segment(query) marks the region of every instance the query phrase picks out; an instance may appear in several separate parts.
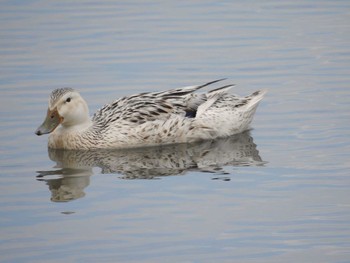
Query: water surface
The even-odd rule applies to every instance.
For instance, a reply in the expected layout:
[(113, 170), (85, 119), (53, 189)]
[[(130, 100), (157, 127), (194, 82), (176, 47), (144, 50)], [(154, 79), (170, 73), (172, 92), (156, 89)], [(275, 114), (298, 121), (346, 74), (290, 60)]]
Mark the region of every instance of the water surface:
[[(350, 105), (350, 5), (348, 1), (249, 1), (241, 2), (193, 1), (166, 3), (162, 1), (99, 1), (95, 3), (84, 1), (39, 1), (2, 1), (0, 11), (0, 255), (0, 262), (269, 262), (348, 262), (350, 258)], [(185, 145), (133, 151), (102, 151), (70, 154), (65, 151), (47, 151), (47, 138), (34, 136), (34, 132), (46, 113), (48, 95), (55, 88), (68, 86), (79, 90), (89, 104), (91, 113), (114, 98), (143, 91), (155, 91), (202, 83), (223, 77), (236, 84), (235, 93), (245, 95), (265, 87), (270, 91), (259, 107), (251, 131), (228, 139), (193, 145)]]

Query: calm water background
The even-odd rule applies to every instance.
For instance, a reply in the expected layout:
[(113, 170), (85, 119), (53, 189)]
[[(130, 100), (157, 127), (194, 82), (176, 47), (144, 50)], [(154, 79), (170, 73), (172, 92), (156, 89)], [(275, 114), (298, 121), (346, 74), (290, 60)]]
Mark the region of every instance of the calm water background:
[[(165, 1), (41, 1), (0, 1), (0, 12), (0, 262), (265, 262), (350, 262), (350, 257), (350, 49), (350, 1), (177, 1), (169, 4)], [(243, 95), (267, 87), (270, 92), (258, 108), (251, 135), (265, 165), (226, 165), (226, 175), (189, 170), (178, 176), (161, 177), (156, 180), (126, 180), (121, 171), (113, 173), (94, 167), (89, 175), (77, 176), (79, 192), (70, 202), (55, 202), (53, 184), (61, 184), (65, 176), (55, 174), (58, 169), (48, 155), (45, 137), (35, 137), (34, 132), (46, 113), (48, 95), (54, 88), (69, 86), (78, 89), (89, 103), (91, 113), (114, 98), (129, 94), (198, 84), (224, 77), (237, 84), (234, 92)], [(42, 171), (55, 175), (38, 178)]]

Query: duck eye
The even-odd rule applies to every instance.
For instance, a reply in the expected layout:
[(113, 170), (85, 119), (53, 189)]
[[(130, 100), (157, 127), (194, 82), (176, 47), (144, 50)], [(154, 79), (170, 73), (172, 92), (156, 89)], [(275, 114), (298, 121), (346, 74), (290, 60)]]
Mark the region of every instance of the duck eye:
[(69, 96), (66, 100), (66, 102), (70, 102), (71, 100), (71, 98)]

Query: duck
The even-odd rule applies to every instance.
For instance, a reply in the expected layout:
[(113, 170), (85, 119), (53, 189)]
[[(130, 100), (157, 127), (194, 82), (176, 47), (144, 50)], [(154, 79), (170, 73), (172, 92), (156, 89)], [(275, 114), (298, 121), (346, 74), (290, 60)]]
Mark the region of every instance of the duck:
[(53, 90), (49, 98), (47, 114), (44, 121), (34, 133), (39, 136), (49, 133), (48, 148), (54, 149), (77, 150), (134, 148), (141, 147), (195, 142), (227, 137), (249, 129), (258, 105), (266, 93), (266, 90), (258, 90), (247, 96), (243, 97), (229, 93), (234, 84), (225, 85), (205, 92), (196, 92), (201, 89), (223, 80), (219, 79), (200, 85), (190, 86), (157, 92), (145, 92), (123, 97), (105, 105), (90, 118), (88, 105), (79, 92), (72, 88), (60, 88)]

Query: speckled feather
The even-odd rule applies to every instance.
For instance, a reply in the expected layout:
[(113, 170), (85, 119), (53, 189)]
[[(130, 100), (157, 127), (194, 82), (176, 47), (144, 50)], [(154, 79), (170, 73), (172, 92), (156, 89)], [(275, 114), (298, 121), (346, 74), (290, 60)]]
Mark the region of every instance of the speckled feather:
[(112, 103), (106, 105), (95, 113), (92, 119), (99, 128), (104, 129), (114, 122), (126, 122), (131, 123), (128, 125), (136, 125), (155, 120), (164, 120), (168, 119), (170, 115), (178, 115), (184, 117), (192, 112), (197, 110), (198, 106), (206, 100), (205, 94), (195, 94), (194, 92), (199, 89), (219, 81), (218, 80), (199, 86), (192, 86), (160, 92), (147, 92), (124, 97), (117, 100)]
[(68, 87), (64, 88), (60, 88), (53, 90), (50, 96), (49, 105), (50, 107), (54, 106), (61, 97), (66, 94), (74, 91), (74, 89)]
[[(60, 128), (58, 132), (54, 132), (50, 135), (49, 147), (54, 148), (77, 149), (108, 148), (123, 148), (178, 143), (187, 143), (196, 141), (230, 136), (248, 129), (251, 122), (259, 101), (263, 98), (265, 91), (258, 91), (246, 97), (241, 97), (227, 93), (233, 85), (227, 85), (210, 91), (206, 93), (194, 93), (198, 90), (222, 80), (217, 80), (198, 86), (192, 86), (159, 92), (148, 92), (124, 97), (106, 105), (96, 112), (91, 120), (91, 126), (81, 131)], [(65, 93), (75, 91), (66, 87), (65, 89), (55, 90), (51, 95), (50, 104), (54, 105)]]

